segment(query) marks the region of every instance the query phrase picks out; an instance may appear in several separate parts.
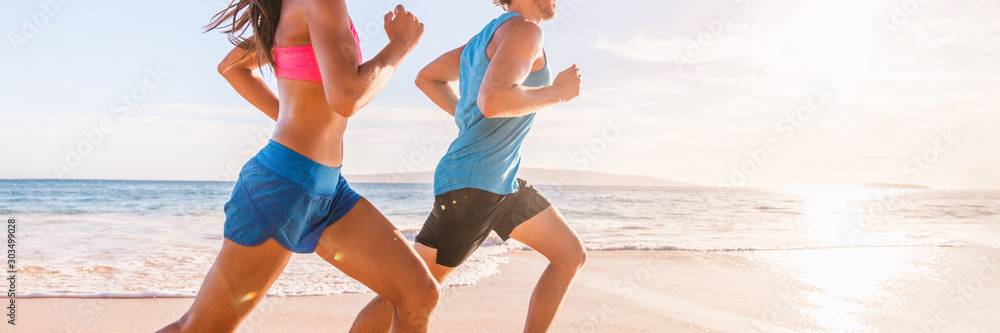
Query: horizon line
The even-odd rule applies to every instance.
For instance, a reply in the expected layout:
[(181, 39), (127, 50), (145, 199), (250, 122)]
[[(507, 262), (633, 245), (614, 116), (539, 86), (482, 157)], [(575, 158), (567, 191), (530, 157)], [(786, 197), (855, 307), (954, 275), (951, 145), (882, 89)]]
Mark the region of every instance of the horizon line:
[[(661, 186), (651, 185), (647, 186), (641, 185), (586, 185), (564, 184), (547, 184), (542, 183), (534, 185), (543, 186), (565, 186), (588, 187), (645, 187), (668, 188), (703, 188), (726, 189), (843, 189), (863, 189), (882, 190), (891, 188), (876, 188), (863, 186), (742, 186), (738, 187), (712, 186), (703, 185), (695, 183), (688, 183), (694, 186)], [(204, 180), (176, 180), (154, 179), (112, 179), (90, 178), (0, 178), (0, 181), (122, 181), (145, 182), (192, 182), (215, 183), (235, 183), (237, 180), (226, 181)], [(961, 188), (941, 188), (911, 189), (903, 187), (897, 187), (894, 189), (942, 191), (1000, 191), (1000, 188), (983, 189)], [(420, 183), (416, 182), (412, 183), (402, 182), (354, 182), (354, 184), (381, 184), (414, 185), (434, 185), (431, 183)], [(363, 176), (361, 175), (346, 175), (349, 176)]]

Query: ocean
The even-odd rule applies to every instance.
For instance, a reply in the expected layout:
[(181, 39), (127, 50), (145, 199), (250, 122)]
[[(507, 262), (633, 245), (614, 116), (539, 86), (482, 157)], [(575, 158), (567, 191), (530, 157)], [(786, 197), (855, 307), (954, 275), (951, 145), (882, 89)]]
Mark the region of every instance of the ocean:
[[(680, 188), (536, 186), (563, 214), (591, 251), (641, 250), (646, 251), (684, 251), (771, 252), (813, 249), (888, 247), (945, 247), (1000, 248), (1000, 191), (961, 191), (841, 188), (735, 189), (703, 187)], [(222, 244), (223, 206), (232, 191), (233, 182), (119, 181), (111, 180), (0, 180), (0, 218), (16, 220), (18, 289), (20, 297), (193, 297)], [(430, 184), (358, 184), (351, 185), (379, 209), (412, 241), (434, 203)], [(368, 290), (313, 254), (295, 254), (280, 279), (272, 287), (268, 295), (325, 295)], [(446, 286), (474, 284), (482, 278), (499, 272), (508, 252), (525, 247), (514, 241), (502, 242), (493, 234), (472, 257), (446, 281)]]

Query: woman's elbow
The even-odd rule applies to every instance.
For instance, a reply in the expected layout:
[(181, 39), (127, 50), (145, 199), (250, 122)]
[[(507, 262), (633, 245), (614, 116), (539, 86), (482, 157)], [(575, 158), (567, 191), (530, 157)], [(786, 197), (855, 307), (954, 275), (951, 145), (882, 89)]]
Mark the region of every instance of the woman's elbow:
[(360, 97), (352, 96), (348, 94), (338, 94), (334, 96), (330, 96), (327, 98), (330, 109), (332, 111), (343, 117), (348, 118), (356, 114), (360, 110), (362, 105), (359, 102)]
[(244, 76), (252, 76), (254, 75), (252, 71), (248, 69), (230, 65), (228, 64), (220, 64), (217, 68), (218, 73), (223, 77), (228, 80), (232, 80)]
[(359, 108), (357, 106), (358, 97), (346, 88), (341, 86), (342, 87), (326, 87), (325, 97), (329, 110), (345, 118), (353, 116)]
[(356, 103), (344, 102), (340, 102), (342, 103), (330, 104), (331, 111), (332, 111), (345, 118), (349, 118), (356, 114), (360, 110), (360, 106)]
[(231, 67), (229, 63), (225, 62), (221, 62), (217, 67), (217, 70), (220, 75), (225, 76), (226, 76), (230, 68)]

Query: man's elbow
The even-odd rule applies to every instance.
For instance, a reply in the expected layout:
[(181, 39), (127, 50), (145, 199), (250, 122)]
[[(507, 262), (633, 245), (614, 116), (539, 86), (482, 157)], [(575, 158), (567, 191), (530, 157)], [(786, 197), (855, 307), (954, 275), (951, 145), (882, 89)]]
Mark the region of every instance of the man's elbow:
[(497, 107), (494, 105), (497, 104), (488, 98), (481, 96), (477, 100), (477, 105), (484, 117), (489, 118), (494, 118), (498, 116)]
[(427, 71), (426, 67), (420, 71), (418, 73), (414, 82), (415, 85), (419, 88), (423, 89), (423, 87), (429, 80)]
[(439, 81), (434, 78), (432, 73), (426, 67), (418, 73), (414, 83), (421, 91), (427, 91), (433, 88)]
[(482, 113), (487, 118), (493, 118), (498, 117), (502, 112), (502, 103), (500, 102), (496, 92), (484, 87), (483, 89), (477, 97), (477, 105)]

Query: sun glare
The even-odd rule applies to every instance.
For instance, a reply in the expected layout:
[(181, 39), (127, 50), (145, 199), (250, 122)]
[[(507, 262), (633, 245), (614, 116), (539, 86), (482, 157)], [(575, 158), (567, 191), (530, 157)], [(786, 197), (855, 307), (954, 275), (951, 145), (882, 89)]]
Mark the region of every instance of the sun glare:
[(818, 288), (817, 292), (811, 293), (806, 297), (809, 304), (804, 310), (810, 317), (826, 331), (855, 332), (871, 330), (863, 324), (865, 314), (870, 312), (870, 304), (877, 302), (894, 304), (900, 301), (886, 288), (894, 279), (910, 274), (902, 263), (906, 257), (905, 250), (896, 248), (882, 249), (853, 248), (819, 251), (812, 252), (794, 265), (799, 269), (799, 280)]
[(808, 203), (804, 209), (805, 213), (812, 218), (819, 218), (832, 213), (849, 213), (856, 209), (856, 205), (864, 201), (871, 199), (876, 193), (870, 189), (860, 188), (798, 188), (785, 190), (789, 193), (799, 196)]
[(786, 193), (798, 196), (805, 204), (802, 209), (807, 227), (813, 230), (818, 241), (828, 244), (855, 245), (866, 243), (868, 238), (857, 233), (858, 223), (858, 214), (863, 214), (867, 206), (877, 198), (878, 192), (870, 189), (860, 188), (799, 188), (795, 189), (785, 189)]

